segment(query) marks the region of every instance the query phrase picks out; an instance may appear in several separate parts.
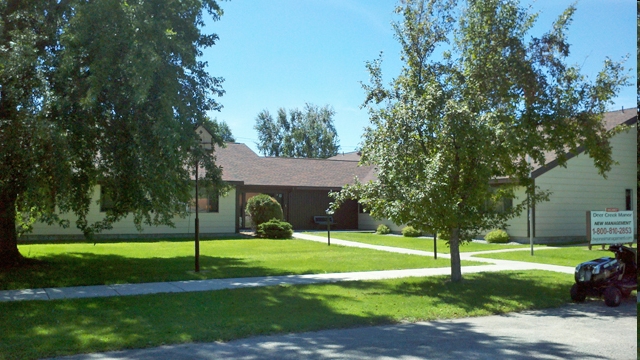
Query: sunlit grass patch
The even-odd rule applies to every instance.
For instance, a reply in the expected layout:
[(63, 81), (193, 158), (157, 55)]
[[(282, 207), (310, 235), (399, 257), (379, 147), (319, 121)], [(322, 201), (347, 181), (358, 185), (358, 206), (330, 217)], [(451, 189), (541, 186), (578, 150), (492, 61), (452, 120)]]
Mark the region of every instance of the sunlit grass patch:
[[(153, 282), (285, 275), (422, 268), (451, 266), (448, 259), (434, 260), (428, 257), (398, 254), (380, 251), (345, 247), (298, 240), (268, 240), (239, 238), (235, 239), (200, 241), (200, 273), (194, 273), (194, 246), (192, 242), (172, 241), (106, 243), (33, 244), (19, 246), (21, 253), (44, 262), (30, 267), (8, 270), (0, 270), (0, 290), (10, 289)], [(472, 265), (477, 263), (468, 262), (463, 265)]]
[(70, 354), (156, 346), (197, 341), (224, 341), (258, 335), (385, 324), (407, 321), (424, 321), (486, 315), (559, 306), (569, 301), (568, 290), (574, 280), (570, 275), (540, 271), (511, 271), (513, 272), (469, 274), (462, 283), (450, 283), (447, 276), (296, 286), (278, 286), (205, 292), (88, 299), (2, 303), (3, 316), (0, 320), (0, 353), (6, 359), (30, 359)]
[[(331, 232), (332, 238), (365, 243), (375, 245), (387, 246), (434, 252), (434, 243), (433, 238), (422, 237), (414, 238), (406, 237), (395, 235), (381, 235), (371, 232)], [(472, 242), (460, 245), (460, 252), (473, 252), (491, 250), (522, 248), (526, 248), (530, 245), (494, 244), (489, 244)], [(437, 253), (449, 254), (450, 250), (445, 240), (437, 240)], [(327, 232), (311, 232), (307, 234), (324, 237), (327, 237)]]
[(564, 266), (569, 266), (574, 267), (583, 262), (603, 257), (615, 257), (611, 251), (596, 249), (590, 250), (585, 246), (578, 246), (576, 247), (566, 247), (555, 249), (546, 249), (538, 251), (534, 250), (534, 254), (532, 257), (529, 251), (519, 251), (498, 253), (475, 255), (477, 257), (496, 259), (530, 262)]

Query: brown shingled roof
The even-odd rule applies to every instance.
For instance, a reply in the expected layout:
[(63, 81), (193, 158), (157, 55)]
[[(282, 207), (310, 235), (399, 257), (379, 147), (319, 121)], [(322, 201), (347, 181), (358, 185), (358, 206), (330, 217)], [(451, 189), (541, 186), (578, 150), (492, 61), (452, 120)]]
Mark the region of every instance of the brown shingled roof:
[[(358, 166), (359, 155), (355, 153), (340, 155), (327, 159), (287, 158), (277, 157), (260, 157), (244, 144), (238, 143), (227, 143), (226, 148), (217, 148), (215, 152), (217, 159), (216, 163), (223, 167), (223, 180), (229, 182), (241, 182), (246, 185), (263, 186), (284, 186), (318, 188), (340, 188), (347, 184), (353, 184), (355, 176), (362, 182), (367, 182), (376, 179), (375, 171), (373, 166)], [(620, 124), (631, 125), (637, 123), (637, 108), (623, 110), (604, 113), (605, 126), (609, 131)], [(546, 166), (535, 168), (533, 174), (534, 178), (540, 176), (558, 165), (555, 153), (548, 153)], [(576, 155), (568, 154), (568, 159)], [(585, 150), (579, 149), (579, 153)]]
[(339, 154), (335, 156), (328, 158), (328, 160), (340, 160), (355, 161), (359, 161), (361, 157), (361, 152), (357, 151), (353, 151), (355, 152), (351, 152)]
[(236, 143), (228, 143), (226, 148), (220, 148), (216, 149), (217, 164), (223, 167), (223, 180), (230, 182), (242, 182), (246, 185), (307, 187), (312, 188), (340, 188), (347, 184), (353, 183), (356, 176), (362, 181), (372, 171), (374, 167), (359, 167), (357, 161), (330, 160), (298, 158), (266, 157), (261, 157), (256, 154), (244, 144)]

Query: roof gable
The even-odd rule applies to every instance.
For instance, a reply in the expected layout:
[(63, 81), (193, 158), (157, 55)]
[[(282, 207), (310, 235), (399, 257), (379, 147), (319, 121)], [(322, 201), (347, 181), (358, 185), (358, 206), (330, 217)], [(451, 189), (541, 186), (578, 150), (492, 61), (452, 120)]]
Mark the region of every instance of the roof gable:
[[(605, 124), (605, 128), (609, 131), (620, 125), (625, 125), (629, 126), (637, 123), (637, 108), (632, 108), (609, 112), (602, 114), (604, 115), (603, 120)], [(552, 152), (549, 152), (545, 154), (546, 161), (544, 166), (535, 166), (532, 172), (532, 177), (536, 178), (546, 173), (559, 165), (559, 164), (556, 154)], [(575, 153), (567, 151), (565, 154), (567, 160), (568, 160), (584, 152), (585, 148), (581, 145)]]

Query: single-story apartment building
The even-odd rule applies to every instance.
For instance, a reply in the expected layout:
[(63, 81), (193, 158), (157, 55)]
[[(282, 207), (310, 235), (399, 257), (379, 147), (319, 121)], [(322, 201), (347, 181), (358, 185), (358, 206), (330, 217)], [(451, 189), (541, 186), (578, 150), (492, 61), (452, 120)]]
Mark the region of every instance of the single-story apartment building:
[[(183, 218), (177, 217), (173, 219), (175, 227), (163, 226), (144, 226), (142, 233), (137, 230), (130, 216), (112, 225), (112, 229), (103, 231), (96, 237), (113, 238), (154, 237), (189, 237), (194, 235), (195, 203), (199, 204), (200, 234), (204, 236), (223, 234), (232, 234), (251, 227), (251, 221), (245, 210), (248, 199), (260, 193), (269, 194), (279, 201), (282, 207), (285, 220), (291, 223), (295, 230), (310, 230), (326, 228), (314, 222), (314, 216), (324, 216), (332, 200), (329, 196), (330, 191), (339, 191), (345, 184), (352, 183), (357, 178), (364, 182), (372, 179), (373, 168), (358, 166), (359, 157), (354, 154), (340, 155), (330, 159), (311, 159), (268, 157), (260, 157), (246, 145), (238, 143), (227, 143), (225, 147), (215, 149), (216, 163), (223, 168), (223, 180), (233, 186), (225, 196), (207, 195), (205, 191), (200, 191), (198, 201), (188, 205), (188, 216)], [(67, 228), (41, 223), (34, 224), (32, 232), (21, 237), (28, 240), (49, 239), (82, 238), (82, 233), (71, 220), (71, 226)], [(334, 223), (332, 229), (355, 230), (359, 229), (358, 214), (358, 205), (355, 200), (346, 202), (333, 216)], [(101, 195), (101, 189), (99, 184), (93, 193), (92, 204), (87, 217), (89, 223), (102, 219), (106, 212), (105, 200)], [(204, 142), (211, 142), (211, 134), (201, 126), (196, 129)]]
[[(330, 191), (339, 191), (346, 184), (353, 183), (355, 178), (365, 181), (371, 180), (374, 172), (372, 167), (360, 167), (357, 159), (339, 159), (340, 156), (329, 159), (315, 159), (268, 157), (260, 157), (244, 144), (230, 143), (225, 148), (216, 149), (217, 163), (223, 167), (223, 180), (235, 183), (236, 209), (236, 230), (250, 227), (251, 223), (245, 210), (248, 199), (260, 193), (268, 194), (278, 200), (282, 206), (284, 217), (296, 230), (305, 230), (323, 228), (314, 222), (314, 216), (324, 216), (332, 200), (329, 196)], [(333, 216), (335, 229), (358, 229), (358, 205), (355, 200), (346, 202)]]
[[(260, 157), (244, 144), (230, 142), (226, 147), (216, 149), (217, 163), (223, 167), (223, 179), (234, 186), (226, 196), (211, 198), (201, 197), (198, 201), (200, 212), (200, 231), (202, 235), (235, 233), (251, 226), (251, 222), (244, 210), (248, 199), (259, 193), (266, 193), (277, 199), (282, 206), (285, 220), (291, 223), (295, 230), (323, 229), (314, 220), (314, 216), (324, 215), (332, 199), (327, 195), (332, 191), (337, 191), (357, 178), (363, 183), (375, 179), (375, 167), (358, 165), (359, 153), (342, 154), (328, 159), (313, 159)], [(637, 163), (637, 108), (605, 113), (604, 120), (608, 129), (627, 124), (630, 130), (616, 135), (611, 139), (613, 157), (616, 162), (606, 179), (599, 175), (590, 158), (581, 150), (576, 154), (568, 154), (567, 168), (559, 166), (552, 153), (548, 155), (546, 166), (534, 168), (532, 175), (537, 186), (552, 191), (550, 201), (538, 204), (533, 210), (532, 226), (528, 227), (528, 215), (524, 214), (510, 221), (507, 231), (513, 240), (528, 240), (531, 228), (535, 242), (548, 242), (584, 239), (586, 228), (586, 210), (603, 210), (610, 207), (634, 211), (634, 219), (637, 219), (636, 169)], [(169, 236), (173, 237), (194, 236), (194, 215), (191, 211), (186, 218), (175, 218), (175, 229), (167, 226), (151, 227), (146, 225), (142, 233), (137, 231), (130, 218), (114, 224), (113, 229), (104, 232), (101, 236), (108, 237)], [(373, 230), (382, 222), (396, 231), (402, 227), (387, 220), (375, 220), (360, 209), (355, 200), (344, 204), (334, 215), (335, 229)], [(82, 236), (76, 227), (65, 228), (38, 223), (26, 238), (65, 238)], [(101, 210), (100, 188), (95, 191), (88, 220), (99, 220), (104, 214)], [(513, 201), (518, 201), (525, 195), (522, 189)], [(209, 135), (204, 129), (199, 128), (205, 141)], [(637, 238), (637, 225), (634, 231)]]

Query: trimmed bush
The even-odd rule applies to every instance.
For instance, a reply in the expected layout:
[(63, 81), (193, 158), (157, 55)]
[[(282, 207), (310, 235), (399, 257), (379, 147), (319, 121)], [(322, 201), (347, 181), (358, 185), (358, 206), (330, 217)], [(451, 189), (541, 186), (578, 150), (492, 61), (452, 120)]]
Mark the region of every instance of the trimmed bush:
[(509, 236), (506, 231), (499, 229), (495, 229), (485, 235), (485, 240), (489, 243), (507, 243), (509, 240)]
[(280, 204), (276, 199), (265, 194), (259, 194), (249, 199), (246, 207), (246, 211), (251, 217), (254, 228), (261, 224), (266, 222), (272, 219), (283, 220), (283, 212)]
[(441, 231), (440, 230), (437, 234), (437, 238), (438, 240), (449, 241), (450, 239), (450, 237), (448, 233)]
[(404, 228), (403, 227), (402, 232), (403, 236), (408, 237), (417, 237), (421, 235), (421, 231), (420, 231), (416, 229), (411, 226), (408, 226)]
[(293, 232), (291, 224), (287, 222), (274, 219), (270, 220), (259, 225), (258, 224), (256, 233), (258, 237), (264, 238), (277, 239), (287, 239), (292, 237)]
[(389, 227), (383, 224), (380, 224), (377, 228), (376, 233), (382, 235), (389, 234), (391, 231)]

